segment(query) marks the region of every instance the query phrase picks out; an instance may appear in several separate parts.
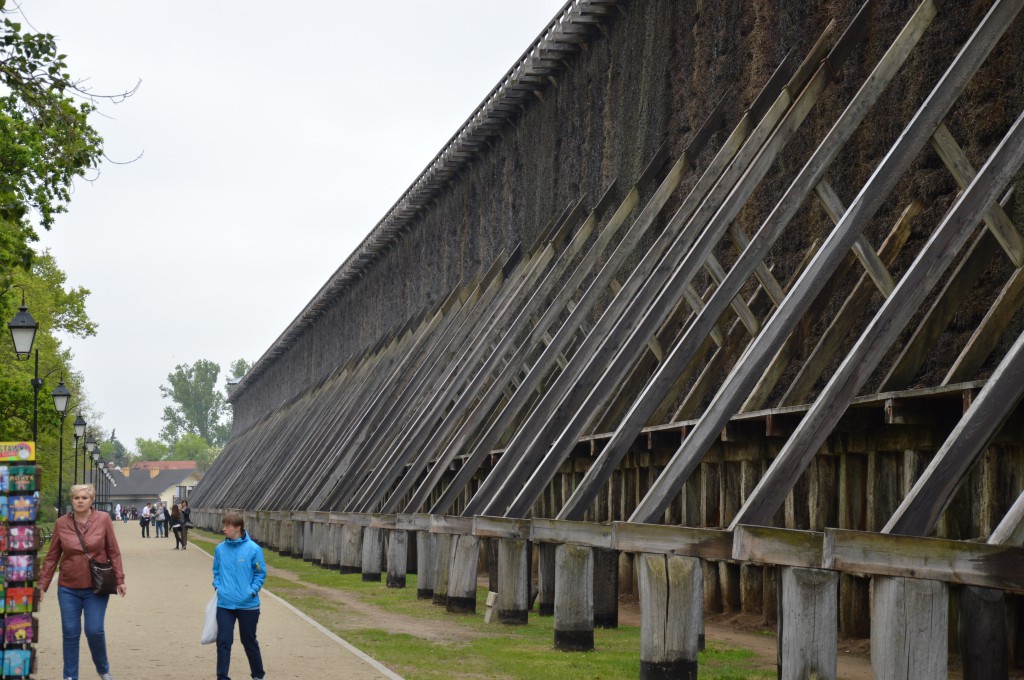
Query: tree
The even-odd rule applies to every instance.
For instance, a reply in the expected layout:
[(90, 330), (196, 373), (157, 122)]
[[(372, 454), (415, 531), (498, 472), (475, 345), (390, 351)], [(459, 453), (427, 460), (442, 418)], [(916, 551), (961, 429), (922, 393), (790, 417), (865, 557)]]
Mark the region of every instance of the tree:
[(163, 442), (139, 437), (135, 439), (135, 443), (138, 459), (142, 461), (157, 461), (166, 459), (169, 453), (169, 446)]
[(212, 446), (222, 446), (230, 433), (230, 424), (223, 421), (226, 413), (224, 396), (216, 388), (220, 367), (215, 362), (201, 359), (192, 364), (179, 364), (168, 376), (169, 386), (160, 385), (161, 394), (174, 402), (174, 406), (166, 406), (162, 418), (165, 424), (161, 432), (161, 439), (172, 445), (188, 433), (197, 434)]
[(28, 268), (34, 256), (31, 244), (39, 238), (31, 221), (34, 216), (45, 229), (51, 228), (56, 215), (66, 211), (73, 179), (98, 166), (102, 154), (102, 139), (87, 119), (95, 109), (92, 95), (81, 88), (68, 71), (64, 55), (59, 53), (54, 36), (50, 34), (22, 33), (20, 24), (12, 20), (5, 0), (0, 0), (0, 14), (5, 15), (0, 30), (0, 83), (5, 94), (0, 99), (0, 284), (5, 284), (16, 267)]
[(196, 461), (198, 469), (203, 472), (209, 469), (221, 449), (212, 447), (201, 437), (195, 434), (186, 433), (174, 444), (172, 452), (167, 459), (171, 460)]

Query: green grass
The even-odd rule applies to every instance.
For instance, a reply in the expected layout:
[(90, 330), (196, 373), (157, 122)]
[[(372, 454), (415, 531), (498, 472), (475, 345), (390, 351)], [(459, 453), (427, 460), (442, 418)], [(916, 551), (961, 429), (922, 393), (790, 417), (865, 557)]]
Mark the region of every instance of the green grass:
[[(498, 678), (542, 680), (638, 678), (639, 672), (640, 630), (634, 626), (595, 630), (595, 651), (584, 653), (559, 652), (553, 649), (553, 618), (531, 615), (527, 626), (506, 626), (484, 622), (482, 611), (487, 591), (478, 588), (478, 615), (453, 615), (427, 601), (415, 598), (416, 575), (408, 575), (406, 589), (386, 588), (383, 583), (363, 582), (360, 574), (343, 574), (298, 559), (282, 557), (269, 550), (264, 553), (270, 569), (266, 587), (343, 638), (409, 680), (429, 680), (445, 678)], [(334, 625), (337, 606), (304, 584), (343, 590), (356, 596), (360, 602), (386, 612), (423, 622), (424, 627), (436, 627), (439, 621), (457, 642), (442, 642), (374, 627), (356, 628)], [(699, 657), (699, 678), (734, 680), (774, 677), (775, 672), (756, 670), (752, 652), (711, 643)], [(190, 537), (204, 537), (220, 542), (220, 535), (194, 530)], [(211, 554), (216, 543), (200, 540), (194, 544)], [(294, 574), (299, 581), (272, 575), (277, 568)]]

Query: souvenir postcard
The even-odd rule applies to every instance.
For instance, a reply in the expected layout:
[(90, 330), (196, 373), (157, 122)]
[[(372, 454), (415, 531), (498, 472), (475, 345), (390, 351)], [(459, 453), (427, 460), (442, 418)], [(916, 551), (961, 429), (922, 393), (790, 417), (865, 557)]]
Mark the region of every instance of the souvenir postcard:
[(4, 622), (4, 639), (7, 644), (17, 644), (35, 642), (34, 627), (34, 621), (31, 613), (7, 615)]
[(3, 652), (3, 659), (2, 670), (4, 677), (8, 678), (19, 677), (29, 677), (31, 669), (32, 650), (10, 649)]
[(35, 445), (31, 442), (0, 442), (0, 462), (6, 462), (25, 463), (35, 461)]
[(0, 545), (3, 549), (13, 552), (35, 551), (37, 549), (36, 536), (36, 529), (35, 525), (29, 524), (27, 525), (13, 525), (9, 527), (4, 525), (0, 525)]
[(0, 490), (7, 490), (9, 487), (9, 468), (5, 465), (0, 465)]
[(32, 612), (34, 610), (35, 590), (33, 587), (16, 587), (7, 589), (5, 594), (6, 610), (7, 614)]
[(9, 583), (23, 581), (31, 581), (35, 580), (36, 572), (35, 566), (36, 560), (35, 555), (27, 554), (29, 555), (8, 555), (6, 563), (6, 582)]
[(13, 523), (18, 522), (34, 522), (36, 519), (36, 497), (33, 495), (8, 496), (8, 521)]
[(6, 488), (12, 493), (27, 493), (36, 491), (37, 486), (36, 482), (37, 474), (37, 469), (35, 465), (20, 465), (8, 467), (8, 483)]
[(0, 496), (0, 522), (5, 523), (8, 521), (8, 496)]

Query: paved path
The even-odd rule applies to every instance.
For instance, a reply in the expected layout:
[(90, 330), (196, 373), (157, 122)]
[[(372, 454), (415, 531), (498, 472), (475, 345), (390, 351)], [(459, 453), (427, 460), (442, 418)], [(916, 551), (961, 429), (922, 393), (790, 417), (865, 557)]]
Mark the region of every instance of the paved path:
[[(206, 604), (212, 594), (212, 558), (194, 546), (185, 551), (174, 551), (174, 537), (141, 539), (137, 522), (114, 523), (123, 555), (128, 591), (124, 600), (112, 595), (106, 618), (106, 635), (112, 675), (117, 680), (146, 680), (153, 678), (184, 680), (215, 678), (216, 646), (198, 644)], [(267, 680), (299, 679), (394, 680), (400, 678), (264, 589), (258, 633)], [(40, 641), (37, 645), (38, 670), (34, 677), (44, 680), (60, 679), (62, 667), (61, 636), (55, 578), (40, 610)], [(238, 680), (249, 678), (247, 661), (236, 634), (232, 655), (232, 677)], [(81, 644), (80, 679), (96, 677), (84, 637)]]

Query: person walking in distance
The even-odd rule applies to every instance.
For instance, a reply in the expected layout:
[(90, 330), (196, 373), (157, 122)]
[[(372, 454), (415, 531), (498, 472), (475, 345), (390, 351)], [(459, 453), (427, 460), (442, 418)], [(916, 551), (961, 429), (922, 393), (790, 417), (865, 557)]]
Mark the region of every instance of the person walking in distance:
[(102, 680), (112, 680), (105, 642), (104, 620), (110, 595), (93, 593), (90, 559), (111, 564), (120, 597), (127, 595), (121, 555), (110, 516), (91, 507), (96, 494), (93, 484), (79, 484), (70, 487), (72, 512), (61, 517), (55, 523), (49, 550), (43, 563), (39, 581), (39, 604), (50, 585), (59, 561), (58, 601), (63, 635), (63, 680), (78, 680), (80, 643), (83, 627), (96, 671)]
[(150, 530), (151, 508), (151, 504), (147, 503), (142, 509), (140, 517), (140, 524), (142, 535), (142, 537), (150, 537)]
[(186, 500), (182, 500), (180, 506), (182, 518), (182, 537), (181, 541), (183, 550), (187, 548), (188, 531), (192, 524), (190, 518), (190, 510), (188, 506), (188, 502)]
[(264, 669), (256, 632), (260, 611), (259, 593), (266, 578), (266, 567), (262, 548), (249, 538), (244, 529), (244, 521), (240, 514), (228, 511), (222, 518), (222, 531), (226, 539), (215, 547), (213, 567), (213, 585), (217, 593), (217, 680), (230, 680), (229, 673), (231, 648), (233, 643), (235, 622), (238, 621), (239, 637), (248, 660), (251, 678), (258, 680), (264, 679)]
[(184, 547), (184, 544), (182, 540), (182, 515), (179, 506), (176, 504), (172, 506), (170, 517), (170, 524), (176, 540), (174, 549), (177, 550)]

